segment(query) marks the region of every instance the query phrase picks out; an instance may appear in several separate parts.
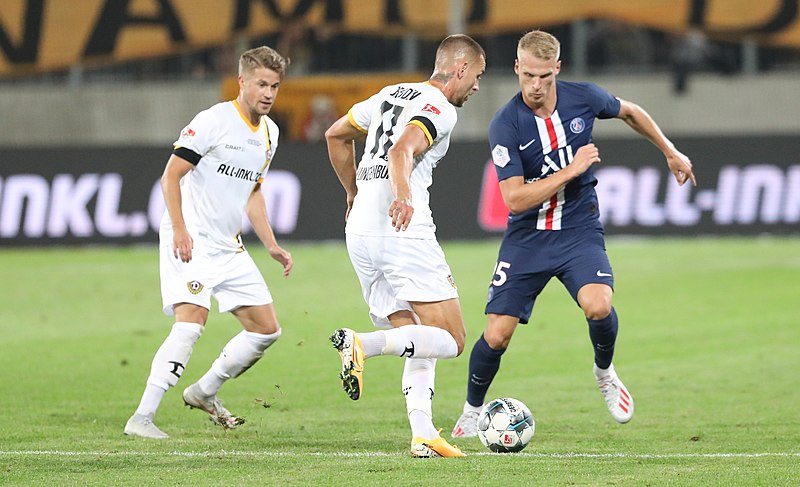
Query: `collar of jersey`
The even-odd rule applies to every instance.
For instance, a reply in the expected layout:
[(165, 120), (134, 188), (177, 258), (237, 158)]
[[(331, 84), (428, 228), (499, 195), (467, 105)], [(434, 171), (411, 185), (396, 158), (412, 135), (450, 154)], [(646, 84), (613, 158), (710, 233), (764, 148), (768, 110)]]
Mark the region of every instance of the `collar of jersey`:
[(243, 120), (248, 126), (252, 132), (257, 132), (260, 126), (261, 125), (253, 125), (250, 121), (248, 117), (244, 114), (241, 108), (236, 99), (235, 98), (232, 102), (240, 116)]

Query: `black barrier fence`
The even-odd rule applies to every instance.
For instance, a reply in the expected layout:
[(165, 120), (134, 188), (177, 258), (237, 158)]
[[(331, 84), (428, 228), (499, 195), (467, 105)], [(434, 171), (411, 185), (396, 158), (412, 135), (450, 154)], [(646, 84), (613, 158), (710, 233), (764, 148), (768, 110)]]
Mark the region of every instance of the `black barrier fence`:
[[(601, 214), (608, 235), (696, 235), (701, 234), (750, 235), (764, 233), (788, 235), (800, 232), (800, 138), (789, 136), (743, 138), (703, 137), (676, 139), (677, 146), (692, 158), (698, 181), (697, 188), (675, 184), (659, 151), (644, 140), (597, 140), (603, 162), (596, 167)], [(164, 206), (159, 181), (170, 148), (117, 147), (113, 148), (5, 149), (0, 164), (0, 246), (155, 242)], [(318, 240), (343, 238), (345, 196), (329, 163), (324, 145), (282, 144), (265, 181), (265, 198), (274, 230), (283, 239)], [(431, 202), (439, 239), (473, 239), (498, 235), (503, 229), (507, 214), (499, 192), (486, 143), (455, 143), (435, 171)], [(245, 221), (243, 230), (247, 239), (254, 239)]]

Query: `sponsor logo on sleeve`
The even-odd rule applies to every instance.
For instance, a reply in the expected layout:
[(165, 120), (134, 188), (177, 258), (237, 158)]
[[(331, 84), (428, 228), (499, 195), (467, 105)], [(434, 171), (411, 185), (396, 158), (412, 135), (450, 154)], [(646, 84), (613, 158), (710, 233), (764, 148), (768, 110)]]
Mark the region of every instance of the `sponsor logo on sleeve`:
[(422, 109), (421, 111), (431, 113), (435, 115), (439, 115), (441, 113), (439, 109), (434, 106), (430, 104), (426, 104)]
[(510, 162), (510, 158), (508, 150), (506, 147), (498, 144), (492, 150), (492, 159), (495, 165), (499, 167), (504, 167)]

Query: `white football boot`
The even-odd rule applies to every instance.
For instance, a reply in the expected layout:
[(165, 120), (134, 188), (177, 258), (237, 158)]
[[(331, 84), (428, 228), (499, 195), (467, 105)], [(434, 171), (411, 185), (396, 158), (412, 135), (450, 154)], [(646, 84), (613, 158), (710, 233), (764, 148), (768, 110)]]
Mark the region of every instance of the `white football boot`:
[(478, 411), (465, 411), (458, 419), (451, 433), (452, 438), (464, 438), (477, 437), (477, 424), (479, 413)]
[(607, 370), (603, 370), (594, 365), (593, 370), (601, 393), (607, 405), (609, 412), (616, 421), (623, 424), (628, 422), (632, 419), (634, 412), (634, 402), (632, 397), (622, 382), (617, 375), (612, 364)]
[(154, 415), (143, 415), (135, 413), (127, 422), (124, 429), (124, 435), (137, 436), (154, 439), (164, 439), (169, 438), (168, 434), (160, 430), (153, 422)]
[(221, 401), (215, 395), (211, 396), (204, 395), (196, 383), (186, 388), (183, 392), (183, 397), (185, 405), (193, 409), (200, 409), (209, 414), (211, 421), (215, 424), (222, 426), (224, 430), (234, 429), (245, 423), (245, 419), (240, 417), (235, 416), (222, 405)]

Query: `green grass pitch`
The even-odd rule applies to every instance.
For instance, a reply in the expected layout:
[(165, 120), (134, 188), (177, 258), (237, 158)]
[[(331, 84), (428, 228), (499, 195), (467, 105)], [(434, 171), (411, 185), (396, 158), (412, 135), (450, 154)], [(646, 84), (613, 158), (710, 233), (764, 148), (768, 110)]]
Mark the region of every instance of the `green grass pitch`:
[[(381, 356), (367, 361), (363, 397), (354, 403), (339, 389), (338, 356), (327, 341), (332, 329), (345, 325), (364, 332), (372, 329), (343, 244), (285, 243), (297, 265), (290, 279), (281, 279), (278, 265), (254, 244), (249, 245), (272, 290), (284, 335), (246, 375), (225, 385), (219, 395), (229, 408), (249, 420), (242, 428), (226, 433), (214, 427), (201, 412), (184, 409), (179, 391), (205, 372), (226, 341), (240, 329), (234, 317), (213, 312), (177, 389), (168, 391), (155, 422), (172, 437), (162, 442), (123, 436), (123, 425), (138, 403), (153, 353), (168, 332), (172, 320), (161, 314), (156, 247), (0, 250), (0, 401), (5, 418), (0, 424), (0, 485), (412, 485), (567, 484), (578, 485), (800, 485), (800, 239), (609, 239), (607, 245), (616, 277), (615, 305), (621, 319), (615, 366), (636, 400), (636, 417), (627, 425), (616, 424), (607, 412), (591, 374), (591, 350), (584, 317), (557, 280), (552, 281), (538, 301), (531, 324), (519, 328), (489, 395), (517, 397), (530, 407), (537, 421), (536, 437), (522, 454), (489, 454), (476, 439), (453, 441), (470, 456), (463, 459), (413, 459), (407, 454), (410, 438), (400, 383), (402, 359)], [(467, 350), (460, 358), (438, 362), (434, 422), (448, 435), (464, 401), (468, 354), (486, 322), (482, 311), (498, 240), (475, 243), (443, 243), (459, 289), (468, 331)]]

